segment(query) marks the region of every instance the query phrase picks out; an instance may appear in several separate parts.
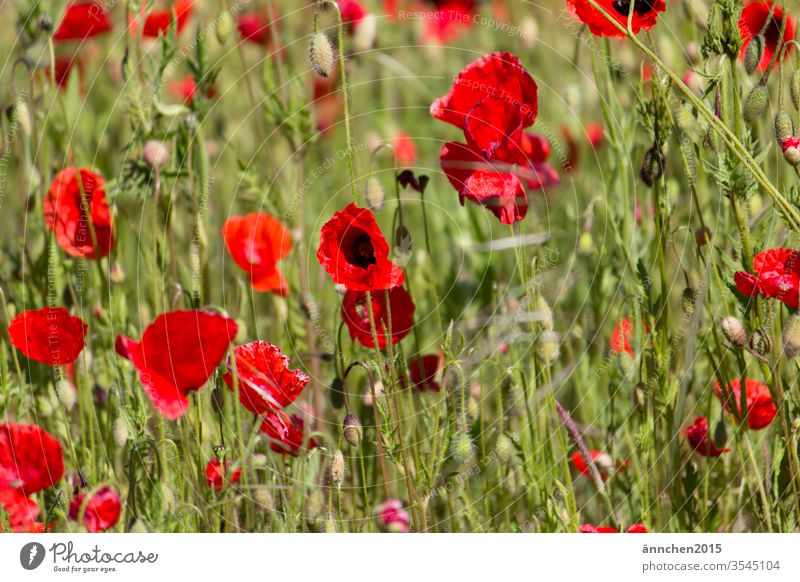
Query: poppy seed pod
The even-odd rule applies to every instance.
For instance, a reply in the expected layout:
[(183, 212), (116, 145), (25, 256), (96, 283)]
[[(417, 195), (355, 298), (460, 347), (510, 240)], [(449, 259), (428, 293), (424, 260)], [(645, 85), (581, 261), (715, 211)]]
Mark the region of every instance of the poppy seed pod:
[(793, 136), (795, 132), (793, 120), (788, 112), (780, 111), (775, 115), (774, 122), (775, 136), (779, 145), (782, 146), (785, 139)]
[(721, 323), (721, 328), (727, 340), (732, 344), (739, 347), (744, 347), (746, 340), (746, 332), (741, 322), (736, 317), (730, 316), (726, 316)]
[(761, 117), (766, 111), (769, 100), (769, 94), (766, 86), (760, 84), (752, 88), (745, 101), (743, 107), (743, 116), (745, 121), (751, 124)]
[(161, 169), (166, 165), (169, 159), (169, 151), (167, 147), (162, 141), (156, 140), (148, 140), (145, 144), (143, 150), (143, 157), (146, 163), (153, 169)]
[(757, 69), (763, 55), (765, 40), (764, 35), (758, 34), (751, 39), (745, 50), (744, 61), (745, 69), (748, 74), (753, 74)]
[(495, 452), (499, 461), (505, 465), (510, 461), (514, 452), (514, 445), (510, 438), (506, 434), (502, 433), (497, 436), (495, 447)]
[(772, 341), (769, 335), (764, 331), (760, 329), (756, 329), (751, 335), (749, 339), (749, 347), (752, 352), (762, 356), (770, 353), (772, 346)]
[(694, 233), (695, 240), (698, 247), (702, 247), (711, 241), (712, 235), (711, 229), (706, 226), (702, 226), (697, 228)]
[(309, 42), (307, 54), (309, 64), (312, 69), (318, 76), (326, 78), (332, 74), (334, 63), (334, 49), (328, 37), (324, 33), (318, 32), (313, 34)]
[(649, 187), (653, 187), (656, 182), (662, 177), (664, 170), (664, 157), (659, 147), (655, 143), (645, 154), (640, 171), (640, 176), (643, 182)]
[(344, 419), (343, 424), (343, 430), (342, 430), (344, 439), (352, 446), (357, 447), (360, 443), (362, 436), (362, 425), (358, 417), (352, 414), (347, 414)]
[(795, 358), (800, 352), (800, 315), (794, 314), (788, 321), (784, 327), (783, 332), (783, 343), (785, 355), (790, 358)]
[(341, 485), (344, 480), (345, 472), (345, 463), (343, 454), (341, 450), (337, 449), (334, 453), (331, 459), (329, 469), (330, 477), (332, 482), (337, 485)]
[(215, 33), (217, 40), (223, 46), (229, 38), (233, 30), (234, 24), (233, 18), (229, 10), (223, 10), (219, 15), (216, 22)]
[(464, 432), (459, 432), (454, 435), (451, 444), (451, 454), (453, 457), (454, 461), (460, 465), (464, 465), (468, 463), (472, 460), (474, 453), (474, 449), (472, 440), (468, 434)]

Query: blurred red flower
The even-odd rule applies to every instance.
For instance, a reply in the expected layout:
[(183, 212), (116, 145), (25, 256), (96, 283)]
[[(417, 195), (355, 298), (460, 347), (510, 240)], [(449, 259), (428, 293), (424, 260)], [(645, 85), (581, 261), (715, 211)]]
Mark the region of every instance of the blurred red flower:
[[(378, 346), (383, 350), (386, 346), (386, 337), (388, 333), (389, 317), (391, 317), (391, 338), (392, 344), (396, 344), (409, 334), (414, 324), (413, 318), (415, 306), (409, 293), (401, 285), (388, 290), (391, 315), (387, 307), (385, 291), (377, 291), (371, 294), (371, 303), (378, 342)], [(347, 291), (342, 301), (341, 315), (344, 322), (347, 326), (352, 340), (357, 340), (366, 347), (370, 348), (374, 347), (366, 291)]]
[(335, 284), (342, 284), (349, 290), (382, 290), (402, 284), (405, 278), (403, 271), (388, 259), (389, 247), (375, 220), (372, 210), (360, 208), (351, 203), (345, 209), (338, 211), (321, 229), (320, 244), (317, 254), (319, 262), (331, 276)]
[(288, 255), (292, 247), (291, 235), (277, 218), (261, 212), (255, 212), (242, 216), (232, 216), (224, 224), (222, 234), (229, 253), (238, 266), (249, 274), (252, 287), (258, 291), (268, 291), (284, 297), (288, 292), (288, 284), (284, 276), (277, 268), (277, 263)]
[(618, 354), (625, 352), (632, 356), (634, 352), (631, 346), (630, 339), (634, 336), (633, 323), (627, 318), (623, 318), (614, 325), (610, 339), (610, 349), (611, 353)]
[(125, 336), (118, 335), (115, 346), (118, 354), (131, 361), (137, 371), (142, 385), (158, 411), (169, 419), (175, 420), (185, 413), (189, 405), (188, 394), (203, 387), (224, 356), (238, 329), (237, 324), (231, 319), (215, 313), (195, 310), (172, 311), (161, 315), (143, 331), (141, 342), (137, 342)]
[[(613, 471), (613, 462), (610, 456), (602, 451), (593, 449), (590, 453), (592, 460), (595, 464), (602, 479), (607, 481), (610, 471)], [(576, 470), (587, 477), (591, 477), (591, 472), (588, 465), (585, 462), (580, 452), (577, 451), (572, 454), (572, 463)]]
[(399, 166), (414, 166), (417, 160), (417, 150), (414, 141), (406, 131), (400, 130), (394, 133), (392, 141), (392, 146)]
[[(649, 30), (656, 24), (658, 13), (666, 11), (666, 0), (597, 0), (596, 3), (600, 6), (624, 28), (627, 28), (628, 18), (631, 11), (631, 3), (633, 3), (633, 13), (631, 27), (634, 34), (638, 34), (642, 30)], [(566, 0), (567, 10), (582, 22), (587, 25), (592, 34), (603, 37), (624, 37), (625, 35), (596, 8), (587, 0)]]
[(119, 496), (110, 486), (104, 486), (99, 489), (87, 500), (87, 494), (83, 492), (76, 494), (69, 505), (69, 518), (74, 521), (78, 521), (83, 507), (83, 523), (88, 532), (95, 533), (108, 530), (116, 524), (121, 514), (121, 504)]
[(691, 448), (698, 453), (704, 456), (717, 457), (730, 450), (726, 448), (720, 449), (715, 446), (713, 439), (709, 438), (708, 431), (708, 422), (705, 416), (696, 416), (692, 424), (685, 429), (685, 435)]
[[(606, 526), (595, 526), (591, 524), (582, 524), (579, 529), (580, 533), (619, 533), (616, 529)], [(640, 523), (635, 523), (628, 528), (625, 533), (648, 533), (646, 527)]]
[(435, 12), (424, 19), (423, 41), (447, 44), (455, 41), (466, 31), (474, 25), (474, 20), (476, 0), (427, 0), (436, 7)]
[(38, 310), (27, 310), (17, 315), (11, 322), (8, 332), (11, 343), (27, 357), (38, 362), (51, 366), (62, 366), (75, 361), (85, 346), (84, 340), (88, 327), (81, 318), (72, 316), (64, 307), (46, 307)]
[(794, 250), (783, 248), (776, 248), (758, 253), (753, 259), (755, 275), (742, 271), (734, 273), (734, 280), (738, 289), (743, 295), (750, 297), (759, 294), (769, 298), (777, 299), (793, 309), (798, 309), (798, 290), (800, 286), (800, 253)]
[[(281, 352), (279, 347), (264, 341), (257, 340), (248, 344), (235, 347), (234, 351), (240, 401), (245, 408), (255, 414), (259, 415), (286, 407), (295, 401), (309, 381), (309, 377), (301, 371), (289, 369), (289, 358)], [(228, 371), (222, 378), (233, 391), (233, 368), (229, 362)]]
[(375, 513), (378, 527), (381, 531), (391, 533), (408, 533), (410, 526), (410, 518), (409, 514), (403, 507), (402, 503), (397, 499), (390, 499), (377, 506)]
[[(270, 411), (266, 415), (260, 427), (260, 431), (270, 439), (270, 448), (277, 453), (298, 456), (303, 447), (304, 439), (304, 421), (300, 416), (296, 415), (289, 416), (281, 411)], [(307, 446), (309, 450), (319, 445), (314, 439), (309, 439)]]
[[(158, 36), (167, 32), (173, 19), (173, 14), (176, 21), (176, 28), (178, 33), (182, 31), (192, 14), (194, 9), (194, 0), (177, 0), (168, 2), (166, 7), (150, 11), (145, 18), (142, 28), (142, 36), (148, 38), (157, 38)], [(136, 17), (132, 15), (130, 19), (129, 27), (131, 31), (135, 33), (137, 29)], [(143, 15), (146, 9), (146, 3), (143, 3), (139, 16)]]
[[(105, 182), (102, 176), (86, 168), (69, 167), (64, 169), (56, 175), (43, 202), (44, 221), (48, 228), (54, 232), (58, 245), (71, 256), (98, 259), (108, 255), (114, 244), (111, 221), (111, 213), (105, 195)], [(88, 209), (91, 220), (87, 214)]]
[[(746, 379), (745, 384), (747, 415), (748, 427), (753, 430), (759, 430), (769, 425), (776, 415), (777, 411), (768, 387), (752, 379)], [(735, 410), (740, 415), (742, 414), (741, 405), (741, 379), (736, 377), (724, 391), (718, 382), (714, 382), (714, 393), (720, 400), (727, 411), (733, 414)]]
[(64, 471), (62, 448), (58, 440), (37, 425), (22, 425), (14, 423), (0, 424), (0, 488), (8, 487), (23, 495), (30, 495), (51, 487), (63, 477)]
[[(412, 387), (421, 392), (429, 391), (434, 392), (438, 392), (442, 389), (436, 378), (444, 365), (444, 357), (442, 353), (438, 353), (412, 357), (407, 363), (410, 379)], [(401, 375), (401, 384), (405, 378)]]
[(54, 42), (87, 39), (110, 31), (112, 27), (108, 13), (99, 2), (91, 1), (71, 2), (67, 7), (63, 16), (53, 36)]
[(346, 30), (351, 33), (355, 31), (363, 18), (367, 15), (367, 11), (361, 3), (354, 0), (335, 0), (338, 6), (341, 14), (343, 24)]
[[(206, 479), (207, 485), (217, 492), (221, 491), (225, 482), (229, 464), (227, 460), (223, 464), (217, 459), (213, 459), (206, 464)], [(226, 480), (231, 484), (235, 484), (241, 479), (241, 469), (235, 469)]]
[[(189, 74), (178, 80), (172, 82), (168, 85), (168, 89), (171, 94), (181, 99), (185, 105), (191, 104), (197, 94), (197, 82), (191, 74)], [(217, 86), (211, 85), (205, 93), (205, 97), (209, 99), (214, 99), (217, 95)]]
[[(779, 43), (781, 39), (780, 33), (784, 12), (781, 6), (765, 0), (755, 0), (747, 3), (742, 10), (738, 23), (741, 37), (743, 41), (739, 59), (743, 60), (746, 49), (753, 37), (759, 34), (763, 34), (765, 39), (763, 54), (758, 66), (757, 70), (762, 72), (766, 70), (775, 53), (786, 48), (783, 56), (788, 57), (792, 49), (792, 44), (786, 45), (788, 41), (793, 40), (795, 36), (795, 25), (790, 15), (786, 12), (786, 24), (783, 36), (783, 42)], [(778, 64), (777, 58), (773, 66)]]
[(267, 14), (260, 12), (252, 12), (239, 15), (237, 19), (237, 27), (240, 35), (243, 40), (262, 46), (266, 47), (270, 45), (272, 39), (271, 22)]

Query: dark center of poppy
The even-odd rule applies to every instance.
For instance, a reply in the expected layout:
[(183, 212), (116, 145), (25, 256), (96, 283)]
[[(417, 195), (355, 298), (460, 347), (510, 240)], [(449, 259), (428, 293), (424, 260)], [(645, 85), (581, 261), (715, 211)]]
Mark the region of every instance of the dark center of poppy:
[(366, 232), (358, 231), (351, 236), (344, 241), (343, 248), (346, 260), (350, 263), (361, 268), (366, 269), (371, 265), (376, 264), (375, 252), (370, 238)]
[[(634, 14), (641, 16), (645, 15), (653, 10), (652, 0), (634, 0)], [(630, 0), (614, 0), (611, 5), (615, 11), (621, 15), (627, 17), (630, 11)]]

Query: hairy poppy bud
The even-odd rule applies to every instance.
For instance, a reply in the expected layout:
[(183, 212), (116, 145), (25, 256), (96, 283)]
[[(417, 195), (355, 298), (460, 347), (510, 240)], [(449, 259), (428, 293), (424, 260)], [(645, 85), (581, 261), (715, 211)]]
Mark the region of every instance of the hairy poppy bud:
[(377, 35), (377, 17), (373, 14), (368, 14), (359, 21), (358, 26), (354, 31), (352, 42), (353, 51), (357, 53), (370, 50), (374, 46)]
[(347, 414), (344, 419), (343, 424), (343, 438), (352, 446), (357, 447), (361, 441), (362, 435), (362, 425), (358, 417), (352, 414)]
[(495, 447), (495, 452), (500, 463), (507, 464), (514, 453), (514, 445), (510, 438), (506, 434), (502, 433), (497, 436)]
[(751, 351), (762, 356), (768, 354), (772, 348), (772, 341), (769, 335), (764, 331), (760, 329), (756, 329), (751, 335), (749, 341), (749, 347)]
[(788, 138), (793, 136), (795, 132), (793, 120), (788, 112), (780, 111), (775, 115), (774, 122), (775, 136), (778, 143), (781, 147), (783, 145), (783, 141)]
[(618, 354), (617, 361), (618, 367), (621, 374), (626, 378), (627, 378), (634, 372), (635, 368), (635, 360), (631, 354), (630, 355), (627, 351), (623, 351)]
[(263, 510), (267, 512), (271, 512), (274, 508), (274, 501), (273, 497), (271, 493), (268, 489), (264, 488), (260, 488), (255, 491), (254, 495), (254, 499), (259, 507)]
[(791, 136), (783, 140), (782, 145), (784, 159), (792, 166), (797, 166), (800, 162), (800, 137)]
[(727, 441), (727, 435), (726, 426), (724, 418), (720, 418), (715, 427), (713, 438), (713, 442), (715, 447), (719, 449), (723, 449)]
[(640, 412), (644, 412), (646, 405), (646, 391), (645, 393), (646, 385), (640, 381), (635, 388), (633, 394), (633, 401), (634, 407)]
[(233, 18), (229, 10), (223, 10), (219, 15), (216, 22), (215, 33), (217, 40), (223, 46), (229, 38), (233, 30), (234, 24)]
[(686, 316), (690, 317), (694, 312), (695, 307), (697, 299), (697, 292), (694, 288), (690, 287), (686, 287), (682, 294), (681, 306), (683, 311)]
[(123, 418), (119, 417), (114, 420), (113, 427), (113, 434), (115, 443), (120, 447), (124, 447), (127, 442), (129, 435), (127, 424)]
[(338, 410), (344, 406), (344, 384), (341, 378), (335, 377), (331, 383), (329, 391), (329, 396), (333, 407)]
[(697, 228), (694, 233), (696, 243), (698, 247), (702, 247), (711, 241), (712, 233), (711, 229), (706, 226), (702, 226)]
[(373, 210), (377, 211), (381, 209), (383, 206), (385, 198), (385, 192), (380, 182), (377, 178), (371, 176), (367, 181), (365, 188), (365, 198), (369, 207)]
[(340, 486), (344, 480), (345, 472), (345, 463), (343, 454), (341, 450), (337, 449), (334, 453), (331, 459), (329, 469), (330, 477), (333, 483)]
[(654, 144), (645, 154), (640, 171), (640, 176), (643, 182), (649, 187), (653, 187), (656, 182), (660, 179), (664, 171), (664, 157), (659, 147)]
[(145, 143), (143, 151), (143, 157), (146, 163), (153, 169), (160, 169), (164, 167), (168, 161), (169, 157), (169, 151), (166, 145), (162, 141), (156, 140), (150, 140)]
[(307, 53), (309, 65), (315, 73), (321, 77), (326, 78), (332, 73), (334, 64), (334, 49), (328, 37), (324, 33), (318, 32), (313, 34), (310, 40)]
[(766, 86), (760, 84), (752, 88), (745, 101), (743, 107), (743, 114), (744, 120), (748, 123), (752, 123), (763, 116), (768, 104), (769, 98), (768, 90)]
[(320, 515), (323, 509), (325, 502), (325, 497), (320, 489), (315, 489), (310, 492), (306, 501), (306, 518), (310, 521), (312, 521)]
[(553, 332), (543, 332), (540, 336), (539, 340), (538, 351), (542, 361), (546, 364), (550, 364), (558, 358), (560, 344), (558, 335)]
[(765, 41), (765, 37), (761, 34), (756, 34), (748, 44), (745, 50), (744, 60), (745, 68), (748, 74), (753, 74), (756, 70), (763, 56)]
[(468, 463), (472, 460), (474, 453), (473, 443), (472, 440), (468, 434), (464, 432), (458, 432), (453, 436), (451, 444), (451, 454), (453, 457), (454, 461), (460, 465), (464, 465)]
[(538, 295), (535, 304), (535, 311), (541, 318), (541, 325), (543, 330), (548, 331), (553, 331), (554, 327), (553, 324), (553, 316), (552, 311), (546, 300), (542, 295)]
[(800, 354), (800, 315), (796, 314), (790, 317), (783, 330), (783, 340), (784, 352), (787, 357), (793, 358)]
[(736, 317), (730, 316), (726, 316), (721, 323), (721, 329), (727, 340), (732, 344), (739, 347), (744, 347), (746, 340), (746, 332), (741, 322)]
[(324, 524), (324, 529), (325, 533), (337, 533), (337, 529), (336, 522), (332, 514), (328, 513), (326, 517)]
[(56, 386), (56, 392), (59, 400), (66, 410), (71, 410), (74, 406), (77, 400), (75, 388), (66, 380), (62, 379), (57, 381)]
[(703, 144), (709, 151), (716, 152), (720, 150), (719, 137), (713, 127), (709, 126), (704, 135)]
[(580, 234), (578, 241), (578, 251), (584, 254), (590, 254), (594, 248), (592, 235), (590, 231), (585, 231)]
[(800, 110), (800, 69), (795, 70), (790, 81), (790, 91), (791, 97), (793, 104), (796, 109)]

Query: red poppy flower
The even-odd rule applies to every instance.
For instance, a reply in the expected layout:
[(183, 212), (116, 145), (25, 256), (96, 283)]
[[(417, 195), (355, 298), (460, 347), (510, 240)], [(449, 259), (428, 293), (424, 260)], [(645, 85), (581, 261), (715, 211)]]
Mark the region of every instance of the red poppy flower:
[[(289, 369), (289, 358), (283, 354), (277, 346), (264, 341), (257, 340), (248, 344), (236, 347), (234, 351), (240, 401), (246, 409), (255, 414), (261, 415), (273, 410), (284, 408), (294, 402), (309, 382), (309, 377), (301, 371)], [(229, 371), (222, 378), (233, 391), (232, 368), (229, 363)]]
[[(13, 532), (32, 532), (38, 525), (35, 520), (39, 513), (38, 505), (30, 498), (11, 487), (0, 486), (0, 516), (3, 512)], [(4, 520), (0, 518), (0, 533), (4, 532), (2, 524)]]
[[(444, 358), (442, 353), (412, 357), (407, 364), (412, 387), (422, 392), (429, 391), (434, 392), (438, 392), (442, 389), (437, 379), (444, 363)], [(401, 382), (405, 378), (401, 375)]]
[(359, 208), (351, 202), (345, 209), (339, 211), (321, 228), (320, 241), (317, 257), (320, 263), (332, 277), (334, 283), (343, 284), (348, 290), (378, 290), (387, 289), (402, 284), (405, 278), (403, 271), (388, 259), (389, 246), (379, 229), (371, 210)]
[(341, 94), (338, 90), (337, 85), (339, 76), (337, 72), (337, 65), (334, 63), (334, 68), (331, 74), (327, 78), (323, 78), (315, 75), (314, 79), (313, 96), (314, 100), (313, 102), (316, 125), (319, 132), (324, 133), (330, 129), (341, 115), (343, 111), (343, 102)]
[(431, 105), (430, 112), (433, 117), (464, 130), (469, 144), (490, 157), (518, 138), (521, 130), (532, 125), (537, 117), (537, 85), (521, 64), (517, 57), (507, 52), (496, 52), (484, 56), (465, 67), (454, 80), (451, 90)]
[(175, 420), (185, 413), (189, 405), (188, 394), (203, 387), (224, 356), (238, 329), (236, 322), (219, 314), (195, 310), (169, 312), (158, 316), (143, 332), (141, 341), (137, 342), (125, 336), (118, 335), (115, 348), (118, 354), (132, 362), (138, 373), (142, 385), (158, 411), (171, 420)]
[[(596, 8), (587, 0), (566, 0), (567, 10), (582, 22), (587, 25), (592, 34), (603, 37), (624, 37), (625, 35)], [(631, 25), (634, 34), (638, 34), (640, 30), (649, 30), (656, 24), (658, 13), (666, 11), (666, 0), (633, 0), (633, 15)], [(596, 0), (596, 3), (600, 6), (624, 28), (627, 28), (628, 18), (631, 8), (631, 0)]]
[(354, 32), (363, 18), (367, 15), (367, 11), (361, 3), (354, 0), (335, 0), (338, 6), (340, 11), (343, 24), (348, 32)]
[(237, 483), (241, 477), (241, 469), (236, 469), (227, 477), (229, 463), (225, 461), (224, 465), (217, 459), (213, 459), (206, 464), (206, 479), (207, 485), (213, 489), (217, 493), (221, 491), (226, 480), (231, 484)]
[[(591, 524), (582, 524), (579, 529), (580, 533), (619, 533), (616, 529), (606, 526), (595, 526)], [(635, 523), (628, 528), (625, 533), (647, 533), (646, 527), (640, 523)]]
[(431, 2), (436, 8), (435, 12), (426, 17), (424, 22), (423, 39), (427, 41), (442, 44), (452, 43), (474, 24), (474, 17), (476, 0), (436, 0)]
[[(745, 384), (748, 428), (755, 430), (762, 429), (770, 424), (776, 415), (777, 411), (768, 387), (752, 379), (746, 379)], [(723, 391), (718, 382), (714, 383), (715, 395), (720, 399), (726, 410), (733, 414), (736, 410), (741, 416), (741, 402), (740, 377), (732, 381), (727, 390)]]
[(634, 335), (633, 323), (627, 318), (623, 318), (614, 325), (610, 339), (610, 352), (614, 354), (619, 354), (625, 352), (632, 356), (634, 355), (630, 340)]
[[(595, 464), (602, 479), (607, 481), (610, 471), (613, 471), (613, 463), (610, 456), (602, 451), (593, 449), (590, 453), (592, 460)], [(585, 462), (582, 455), (577, 451), (572, 454), (572, 463), (576, 470), (587, 477), (591, 477), (591, 472), (588, 466)]]
[[(174, 3), (169, 1), (169, 5), (161, 9), (151, 11), (146, 17), (142, 26), (142, 36), (148, 38), (157, 38), (158, 36), (167, 32), (173, 19), (173, 12), (176, 23), (176, 27), (178, 34), (182, 30), (187, 23), (193, 12), (194, 6), (194, 0), (175, 0)], [(129, 28), (134, 33), (137, 29), (136, 18), (132, 15), (130, 19), (130, 24)], [(143, 15), (146, 9), (146, 5), (143, 5), (139, 16)]]
[(94, 493), (87, 501), (87, 493), (78, 493), (71, 501), (69, 509), (69, 516), (71, 520), (78, 521), (83, 507), (83, 523), (88, 532), (95, 533), (108, 530), (116, 524), (121, 514), (121, 504), (119, 496), (110, 486), (103, 486)]
[[(58, 173), (51, 184), (49, 191), (43, 202), (43, 208), (45, 224), (55, 233), (56, 241), (61, 248), (71, 256), (97, 259), (108, 255), (114, 244), (111, 222), (111, 214), (105, 195), (103, 176), (85, 168), (68, 167)], [(91, 217), (91, 222), (87, 214), (87, 208)]]
[[(341, 316), (348, 328), (352, 340), (357, 340), (366, 347), (370, 348), (374, 346), (370, 321), (369, 309), (365, 291), (347, 291), (343, 299), (341, 311)], [(413, 318), (415, 306), (410, 295), (402, 286), (392, 288), (388, 291), (391, 314), (392, 344), (396, 344), (409, 334), (414, 325)], [(378, 345), (383, 350), (386, 346), (386, 337), (388, 333), (389, 317), (386, 301), (386, 292), (382, 291), (372, 293), (372, 308), (378, 341)]]
[(237, 27), (240, 35), (243, 40), (266, 47), (269, 46), (272, 38), (271, 23), (268, 15), (261, 12), (251, 12), (239, 15), (237, 22)]
[[(779, 44), (781, 37), (780, 33), (782, 21), (784, 17), (783, 9), (779, 5), (763, 0), (755, 0), (746, 4), (741, 13), (738, 24), (743, 43), (741, 48), (740, 57), (743, 60), (747, 46), (754, 36), (762, 33), (765, 39), (763, 55), (758, 65), (758, 70), (762, 72), (766, 70), (775, 52), (783, 50), (784, 44), (795, 38), (795, 25), (790, 15), (786, 14), (786, 24), (783, 36), (783, 42)], [(788, 56), (793, 46), (788, 44), (783, 56)], [(774, 67), (778, 64), (777, 58)]]
[(237, 265), (248, 273), (253, 288), (259, 291), (268, 291), (284, 296), (288, 293), (288, 284), (284, 276), (276, 267), (277, 262), (286, 257), (292, 248), (291, 236), (279, 220), (265, 213), (255, 212), (242, 217), (236, 216), (231, 217), (225, 222), (222, 233), (227, 249)]
[(487, 208), (504, 224), (512, 224), (523, 219), (527, 213), (528, 206), (526, 193), (521, 178), (516, 174), (495, 169), (496, 167), (475, 151), (463, 144), (456, 142), (448, 142), (443, 147), (440, 156), (441, 166), (451, 184), (459, 193), (459, 200), (462, 205), (466, 199)]
[[(79, 76), (81, 67), (78, 59), (62, 57), (56, 57), (54, 65), (54, 80), (59, 89), (65, 89), (70, 77), (73, 65), (77, 63)], [(50, 72), (49, 68), (44, 70), (44, 74), (49, 80), (50, 76)]]
[(794, 250), (783, 248), (776, 248), (758, 253), (753, 260), (756, 275), (741, 271), (735, 273), (734, 278), (737, 288), (743, 295), (751, 297), (759, 293), (765, 297), (777, 299), (793, 309), (798, 309), (798, 289), (800, 285), (800, 253)]
[[(269, 411), (264, 419), (259, 430), (270, 439), (270, 448), (277, 453), (298, 456), (302, 449), (305, 438), (304, 433), (304, 421), (300, 416), (296, 415), (287, 416), (283, 411)], [(319, 445), (314, 439), (309, 439), (306, 447), (310, 450)]]
[(11, 321), (8, 332), (11, 343), (30, 359), (52, 366), (62, 366), (75, 361), (85, 346), (84, 340), (88, 326), (81, 318), (72, 316), (64, 307), (47, 307), (37, 310), (30, 310), (22, 312)]
[[(191, 74), (185, 76), (181, 79), (171, 82), (168, 86), (168, 91), (174, 96), (179, 98), (187, 105), (191, 104), (197, 94), (197, 82)], [(204, 96), (208, 99), (214, 99), (218, 93), (217, 87), (213, 85), (206, 90)]]
[(691, 448), (698, 453), (704, 456), (717, 457), (730, 450), (726, 448), (720, 449), (714, 445), (713, 439), (709, 438), (708, 429), (708, 422), (705, 416), (696, 416), (692, 424), (685, 429), (684, 433)]
[(63, 454), (59, 441), (37, 425), (23, 425), (12, 423), (0, 425), (0, 487), (9, 487), (24, 495), (31, 495), (50, 487), (61, 479), (64, 473)]
[(112, 28), (108, 13), (98, 2), (90, 1), (80, 1), (69, 4), (60, 23), (53, 36), (54, 42), (87, 39), (108, 32)]
[(399, 166), (412, 166), (416, 163), (417, 157), (417, 150), (413, 140), (407, 132), (401, 130), (396, 132), (392, 140), (392, 146)]

